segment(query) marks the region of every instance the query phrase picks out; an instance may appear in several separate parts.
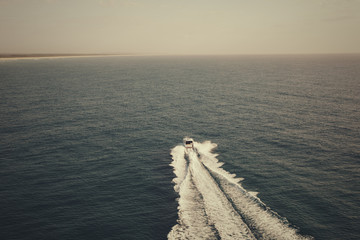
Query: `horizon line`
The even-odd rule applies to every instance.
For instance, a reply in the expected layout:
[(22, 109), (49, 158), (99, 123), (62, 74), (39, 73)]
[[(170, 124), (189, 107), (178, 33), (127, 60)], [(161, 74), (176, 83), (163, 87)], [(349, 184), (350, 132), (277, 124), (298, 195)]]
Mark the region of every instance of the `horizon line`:
[(19, 58), (45, 58), (68, 57), (85, 57), (120, 56), (274, 56), (297, 55), (359, 55), (360, 52), (352, 52), (354, 53), (346, 52), (335, 52), (331, 53), (205, 53), (207, 54), (201, 53), (192, 53), (194, 54), (186, 53), (181, 54), (179, 53), (0, 53), (0, 58), (4, 59)]

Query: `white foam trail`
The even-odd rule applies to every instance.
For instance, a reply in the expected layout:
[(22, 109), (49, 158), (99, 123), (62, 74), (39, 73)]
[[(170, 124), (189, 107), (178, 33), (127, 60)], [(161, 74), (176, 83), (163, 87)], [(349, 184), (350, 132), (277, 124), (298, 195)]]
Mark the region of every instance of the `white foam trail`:
[(281, 217), (269, 208), (258, 198), (256, 193), (246, 191), (240, 184), (241, 179), (221, 168), (222, 163), (217, 160), (217, 155), (211, 152), (217, 145), (207, 141), (203, 143), (194, 142), (195, 151), (186, 151), (183, 146), (178, 146), (172, 149), (171, 154), (174, 160), (171, 164), (174, 168), (174, 172), (177, 177), (173, 180), (175, 184), (174, 189), (179, 193), (178, 222), (168, 235), (169, 239), (265, 239), (311, 239), (311, 237), (304, 237), (297, 233), (297, 230), (290, 226), (287, 220)]
[(217, 239), (216, 234), (207, 218), (202, 197), (193, 182), (190, 170), (187, 162), (185, 158), (185, 147), (181, 146), (177, 146), (172, 150), (171, 154), (173, 157), (173, 161), (171, 164), (174, 168), (174, 172), (177, 177), (173, 180), (175, 184), (174, 188), (179, 194), (178, 220), (178, 224), (174, 226), (168, 236), (169, 239)]
[[(199, 160), (196, 152), (192, 151), (187, 152), (183, 146), (177, 146), (172, 151), (173, 161), (171, 165), (174, 167), (174, 171), (177, 177), (174, 179), (175, 185), (175, 190), (179, 191), (180, 196), (179, 201), (178, 213), (179, 217), (178, 224), (174, 226), (167, 238), (172, 239), (255, 239), (247, 225), (242, 221), (241, 217), (234, 209), (215, 181), (203, 165)], [(188, 158), (188, 163), (185, 158), (185, 153)]]
[(174, 172), (176, 176), (177, 177), (173, 179), (173, 181), (175, 184), (174, 188), (176, 192), (179, 192), (179, 189), (181, 184), (184, 180), (186, 176), (187, 172), (187, 163), (184, 157), (185, 155), (185, 148), (182, 146), (176, 146), (176, 147), (172, 149), (171, 154), (173, 158), (173, 160), (171, 164), (169, 165), (172, 166), (174, 168)]

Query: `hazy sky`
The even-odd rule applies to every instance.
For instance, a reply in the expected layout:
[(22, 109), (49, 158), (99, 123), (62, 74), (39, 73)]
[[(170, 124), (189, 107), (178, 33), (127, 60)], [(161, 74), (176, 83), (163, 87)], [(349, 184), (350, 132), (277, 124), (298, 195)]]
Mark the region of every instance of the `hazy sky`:
[(128, 53), (151, 54), (260, 54), (283, 53), (360, 53), (360, 0), (0, 0), (0, 53)]

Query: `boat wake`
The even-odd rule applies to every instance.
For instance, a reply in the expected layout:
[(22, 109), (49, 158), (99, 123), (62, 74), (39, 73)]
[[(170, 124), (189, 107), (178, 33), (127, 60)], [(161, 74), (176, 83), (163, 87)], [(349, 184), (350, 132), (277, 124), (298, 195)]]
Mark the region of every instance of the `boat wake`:
[(221, 168), (222, 163), (217, 160), (217, 155), (211, 152), (217, 145), (208, 141), (200, 143), (194, 141), (193, 149), (187, 149), (181, 145), (175, 147), (170, 151), (173, 159), (171, 165), (174, 169), (176, 177), (173, 179), (175, 191), (179, 193), (178, 204), (178, 222), (172, 229), (168, 235), (168, 239), (285, 239), (312, 239), (309, 237), (303, 236), (297, 233), (297, 229), (293, 228), (286, 219), (281, 217), (264, 204), (255, 194), (247, 191), (239, 183), (242, 179), (238, 178)]

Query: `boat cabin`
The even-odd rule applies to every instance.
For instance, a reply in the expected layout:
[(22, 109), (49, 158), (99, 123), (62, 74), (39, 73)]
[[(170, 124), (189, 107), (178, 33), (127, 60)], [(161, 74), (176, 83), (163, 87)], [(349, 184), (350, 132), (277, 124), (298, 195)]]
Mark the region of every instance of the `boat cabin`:
[(185, 141), (185, 148), (193, 148), (193, 142), (194, 141), (189, 140)]

